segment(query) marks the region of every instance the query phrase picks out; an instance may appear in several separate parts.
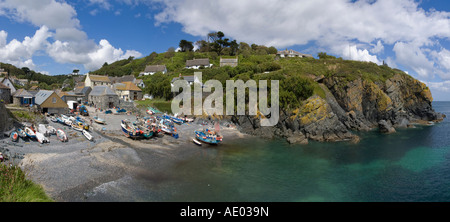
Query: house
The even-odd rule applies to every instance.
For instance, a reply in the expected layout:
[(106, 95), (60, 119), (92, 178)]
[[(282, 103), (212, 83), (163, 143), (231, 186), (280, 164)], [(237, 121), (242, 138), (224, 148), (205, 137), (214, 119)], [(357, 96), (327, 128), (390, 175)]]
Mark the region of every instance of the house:
[(12, 96), (16, 91), (16, 87), (15, 89), (13, 82), (9, 77), (10, 76), (7, 76), (3, 78), (0, 78), (0, 83), (4, 84), (6, 87), (10, 88), (11, 91), (10, 92)]
[(46, 90), (40, 90), (35, 96), (35, 102), (41, 112), (51, 114), (64, 114), (68, 112), (68, 107), (67, 103), (62, 100), (56, 93), (57, 92)]
[(304, 54), (293, 50), (291, 48), (290, 50), (286, 49), (287, 50), (279, 51), (278, 50), (277, 56), (282, 57), (280, 58), (291, 57), (300, 57), (304, 58), (306, 57), (313, 58), (313, 56), (308, 54)]
[(39, 91), (40, 90), (39, 86), (36, 85), (32, 85), (34, 86), (31, 86), (29, 90), (32, 91)]
[(95, 105), (96, 108), (105, 109), (107, 109), (119, 106), (120, 102), (119, 97), (110, 87), (103, 85), (99, 85), (101, 86), (94, 86), (91, 91), (88, 98), (88, 102), (91, 104)]
[(24, 89), (18, 89), (14, 95), (13, 96), (13, 104), (21, 106), (27, 106), (34, 105), (35, 103), (35, 96), (26, 90)]
[(150, 65), (146, 66), (145, 70), (138, 75), (141, 76), (153, 75), (158, 72), (163, 72), (161, 73), (165, 74), (167, 73), (167, 69), (165, 65)]
[(89, 73), (86, 75), (84, 87), (90, 87), (92, 88), (96, 86), (111, 86), (112, 84), (112, 83), (111, 79), (107, 76), (95, 75), (90, 75)]
[(238, 65), (238, 60), (237, 56), (236, 58), (222, 58), (221, 56), (220, 61), (220, 67), (228, 66), (235, 67)]
[(77, 101), (81, 103), (82, 102), (86, 102), (88, 101), (88, 97), (90, 93), (92, 90), (92, 88), (87, 86), (88, 87), (77, 88), (73, 91), (77, 98), (76, 102)]
[(205, 58), (207, 59), (199, 59), (187, 60), (186, 63), (186, 68), (189, 69), (198, 69), (202, 67), (205, 68), (211, 68), (213, 64), (210, 64), (209, 58)]
[(190, 85), (194, 85), (192, 84), (197, 83), (202, 84), (198, 78), (196, 77), (198, 76), (181, 76), (181, 75), (178, 77), (176, 77), (172, 79), (171, 84), (172, 88), (174, 86), (173, 83), (181, 78), (184, 80), (186, 80), (189, 84)]
[(6, 75), (4, 76), (8, 75), (8, 72), (6, 71), (2, 68), (0, 68), (0, 76)]
[(11, 101), (11, 89), (2, 83), (0, 83), (0, 102), (2, 103), (9, 104)]
[(136, 79), (135, 83), (138, 87), (143, 88), (145, 88), (145, 84), (143, 80), (144, 79)]
[(131, 82), (125, 82), (121, 83), (116, 83), (114, 86), (116, 92), (119, 96), (119, 98), (125, 101), (131, 101), (138, 100), (142, 100), (143, 96), (142, 90), (133, 83)]

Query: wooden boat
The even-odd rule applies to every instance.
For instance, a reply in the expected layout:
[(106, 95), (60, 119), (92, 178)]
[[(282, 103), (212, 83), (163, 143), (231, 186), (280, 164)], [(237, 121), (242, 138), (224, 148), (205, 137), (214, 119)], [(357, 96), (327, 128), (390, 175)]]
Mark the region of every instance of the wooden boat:
[(67, 142), (68, 140), (68, 138), (65, 132), (61, 129), (57, 129), (56, 132), (57, 138), (62, 142)]
[(206, 129), (207, 130), (199, 131), (195, 131), (195, 133), (196, 139), (200, 141), (205, 143), (214, 145), (219, 143), (222, 142), (223, 137), (218, 134), (214, 131)]
[(97, 117), (93, 117), (94, 121), (97, 123), (102, 124), (106, 124), (106, 121), (103, 119), (96, 116)]
[(36, 132), (34, 131), (29, 127), (25, 127), (24, 130), (25, 133), (29, 138), (36, 139)]
[(27, 137), (27, 136), (24, 130), (20, 128), (19, 129), (18, 127), (17, 132), (19, 136), (19, 137), (23, 138)]
[(11, 139), (13, 142), (17, 142), (19, 138), (19, 134), (15, 131), (12, 131), (10, 135)]
[(84, 120), (79, 117), (76, 117), (74, 120), (74, 122), (78, 123), (79, 127), (80, 126), (85, 130), (89, 130), (89, 124), (87, 124)]
[(44, 136), (45, 135), (40, 132), (36, 132), (36, 137), (39, 143), (41, 143), (41, 144), (49, 142), (48, 138)]
[(193, 137), (193, 142), (197, 145), (201, 146), (203, 144), (197, 140), (194, 138)]
[(83, 130), (82, 133), (89, 141), (93, 141), (94, 138), (93, 137), (90, 133), (85, 130)]
[(122, 130), (125, 136), (131, 138), (138, 138), (142, 136), (143, 132), (143, 131), (138, 128), (138, 127), (133, 124), (128, 120), (122, 120), (121, 125)]

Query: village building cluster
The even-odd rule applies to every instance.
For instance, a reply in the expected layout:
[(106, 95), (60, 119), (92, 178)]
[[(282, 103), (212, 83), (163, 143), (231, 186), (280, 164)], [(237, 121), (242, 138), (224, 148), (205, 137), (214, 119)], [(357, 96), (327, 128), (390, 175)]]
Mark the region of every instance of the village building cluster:
[[(51, 91), (49, 90), (42, 90), (37, 86), (39, 82), (26, 79), (18, 79), (14, 76), (9, 76), (5, 70), (0, 68), (0, 79), (0, 102), (8, 104), (11, 103), (20, 106), (36, 107), (40, 112), (51, 114), (62, 114), (73, 108), (73, 104), (88, 104), (100, 109), (108, 109), (116, 107), (126, 107), (133, 106), (133, 101), (145, 99), (153, 97), (147, 95), (143, 95), (142, 89), (145, 85), (142, 79), (136, 79), (134, 75), (130, 75), (119, 77), (112, 77), (108, 76), (87, 74), (74, 76), (75, 87), (73, 90), (65, 92), (60, 89)], [(211, 68), (213, 65), (208, 58), (186, 60), (185, 69), (194, 69)], [(160, 72), (164, 74), (168, 73), (166, 65), (148, 65), (138, 77), (150, 75)], [(286, 49), (277, 53), (277, 57), (281, 58), (296, 57), (312, 57), (311, 55), (300, 53), (293, 50)], [(238, 57), (232, 58), (224, 58), (220, 57), (220, 67), (228, 66), (235, 67), (238, 65)], [(172, 79), (171, 83), (181, 78), (185, 80), (191, 85), (195, 83), (202, 83), (194, 76), (180, 76)], [(28, 83), (33, 86), (29, 89), (16, 89), (14, 85), (19, 86), (24, 86)]]

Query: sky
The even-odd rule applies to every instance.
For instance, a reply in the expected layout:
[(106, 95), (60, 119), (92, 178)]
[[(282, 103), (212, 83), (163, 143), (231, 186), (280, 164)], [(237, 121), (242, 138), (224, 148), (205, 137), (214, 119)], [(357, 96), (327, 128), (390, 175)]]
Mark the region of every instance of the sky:
[(223, 31), (226, 37), (251, 44), (273, 46), (280, 50), (291, 49), (317, 57), (318, 51), (346, 59), (374, 62), (378, 64), (387, 63), (390, 67), (400, 69), (423, 82), (430, 88), (435, 101), (450, 101), (450, 1), (444, 0), (246, 0), (34, 0), (0, 0), (0, 62), (13, 64), (18, 67), (25, 67), (49, 75), (69, 74), (76, 68), (83, 74), (100, 68), (105, 62), (109, 63), (130, 57), (141, 58), (154, 52), (161, 53), (172, 47), (177, 48), (179, 43), (183, 39), (194, 42), (205, 39), (207, 34), (214, 31)]

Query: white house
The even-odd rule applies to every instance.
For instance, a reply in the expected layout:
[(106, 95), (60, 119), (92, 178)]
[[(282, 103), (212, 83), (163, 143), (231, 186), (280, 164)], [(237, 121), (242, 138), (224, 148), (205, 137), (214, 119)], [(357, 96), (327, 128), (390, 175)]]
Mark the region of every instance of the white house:
[(304, 54), (293, 50), (291, 49), (285, 49), (287, 50), (279, 51), (278, 50), (277, 56), (282, 57), (280, 58), (291, 57), (301, 57), (303, 58), (308, 57), (313, 58), (313, 56), (308, 54)]
[(167, 73), (167, 69), (165, 65), (150, 65), (146, 66), (145, 70), (138, 75), (141, 76), (145, 75), (145, 76), (149, 75), (153, 75), (158, 72), (163, 72), (161, 73), (165, 74)]
[(207, 68), (211, 68), (213, 64), (210, 64), (209, 58), (205, 58), (207, 59), (199, 59), (187, 60), (186, 63), (186, 68), (189, 69), (199, 69), (201, 67)]
[(189, 84), (190, 85), (194, 85), (192, 84), (197, 83), (202, 84), (198, 78), (198, 77), (193, 75), (191, 76), (181, 76), (180, 74), (180, 77), (176, 77), (172, 79), (171, 84), (172, 88), (174, 86), (173, 83), (177, 80), (181, 78), (184, 80), (186, 80)]
[(9, 77), (8, 76), (4, 78), (0, 78), (0, 83), (2, 83), (7, 87), (11, 89), (10, 93), (12, 94), (10, 95), (14, 95), (16, 91), (16, 88), (15, 88), (13, 83)]

